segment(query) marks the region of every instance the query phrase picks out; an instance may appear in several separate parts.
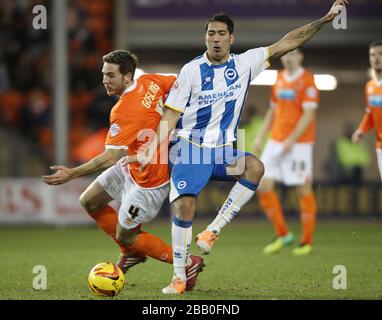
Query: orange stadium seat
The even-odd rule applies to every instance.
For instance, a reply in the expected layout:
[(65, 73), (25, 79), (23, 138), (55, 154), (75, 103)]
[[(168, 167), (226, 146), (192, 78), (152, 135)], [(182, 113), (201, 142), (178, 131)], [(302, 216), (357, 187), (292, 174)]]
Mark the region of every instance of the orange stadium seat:
[(95, 53), (86, 55), (85, 59), (84, 60), (83, 66), (88, 69), (97, 69), (100, 67), (100, 63), (102, 60), (102, 54), (98, 53)]
[(107, 128), (102, 128), (96, 132), (89, 135), (80, 142), (77, 146), (73, 148), (71, 153), (72, 157), (72, 160), (79, 163), (83, 163), (88, 161), (100, 154), (104, 151), (105, 145), (105, 141), (108, 130)]
[(89, 15), (109, 15), (112, 9), (112, 3), (109, 2), (111, 1), (91, 1), (87, 7)]
[(106, 34), (110, 28), (110, 20), (108, 16), (102, 17), (103, 18), (97, 16), (93, 17), (89, 17), (89, 18), (86, 23), (87, 27), (91, 31), (99, 35), (100, 34)]
[(111, 41), (109, 37), (103, 36), (101, 37), (97, 37), (96, 40), (96, 46), (99, 51), (104, 53), (112, 51), (113, 47), (112, 41)]
[(69, 143), (70, 153), (72, 157), (74, 151), (83, 141), (89, 134), (89, 131), (85, 126), (77, 124), (75, 126), (72, 122), (71, 125), (69, 133)]
[(88, 108), (94, 98), (93, 92), (89, 91), (80, 91), (75, 93), (71, 94), (70, 98), (70, 102), (69, 102), (71, 110), (76, 112), (79, 111), (83, 112), (84, 111)]
[(40, 145), (47, 151), (52, 149), (53, 143), (53, 132), (51, 128), (47, 127), (39, 129), (38, 136)]
[(2, 122), (5, 124), (13, 126), (13, 125), (17, 125), (20, 119), (20, 115), (22, 107), (25, 101), (25, 97), (19, 92), (15, 90), (10, 90), (0, 95), (0, 110)]

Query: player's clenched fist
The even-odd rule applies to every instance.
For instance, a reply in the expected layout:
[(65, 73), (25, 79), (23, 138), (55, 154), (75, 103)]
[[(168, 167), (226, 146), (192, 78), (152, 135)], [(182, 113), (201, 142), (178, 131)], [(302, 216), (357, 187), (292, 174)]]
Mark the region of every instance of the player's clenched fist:
[(345, 4), (347, 4), (350, 2), (347, 0), (336, 0), (326, 16), (327, 20), (330, 21), (332, 20), (338, 15)]

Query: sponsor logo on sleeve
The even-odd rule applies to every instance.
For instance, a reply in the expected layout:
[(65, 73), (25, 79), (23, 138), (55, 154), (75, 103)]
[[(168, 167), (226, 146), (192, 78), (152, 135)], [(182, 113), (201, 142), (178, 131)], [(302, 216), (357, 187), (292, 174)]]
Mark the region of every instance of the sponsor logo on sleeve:
[(317, 96), (317, 92), (316, 88), (312, 87), (309, 87), (306, 91), (307, 96), (310, 98), (316, 98)]
[(113, 123), (110, 127), (109, 132), (111, 137), (114, 137), (118, 135), (121, 131), (120, 127), (117, 123)]
[(177, 81), (175, 81), (172, 86), (171, 90), (175, 90), (178, 89), (179, 85)]

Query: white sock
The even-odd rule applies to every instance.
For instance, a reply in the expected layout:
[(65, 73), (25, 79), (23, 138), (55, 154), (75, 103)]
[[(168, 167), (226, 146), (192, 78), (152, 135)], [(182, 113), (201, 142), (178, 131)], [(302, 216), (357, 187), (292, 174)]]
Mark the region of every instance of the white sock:
[(188, 260), (192, 238), (192, 221), (183, 221), (174, 216), (172, 227), (172, 239), (173, 255), (173, 259), (174, 273), (176, 277), (180, 278), (184, 281), (186, 281), (186, 275), (185, 270), (186, 264)]
[(256, 191), (257, 185), (252, 183), (247, 180), (241, 179), (234, 185), (227, 199), (218, 213), (216, 217), (212, 223), (207, 227), (207, 230), (214, 231), (218, 234), (220, 233), (222, 228), (232, 220), (246, 203), (252, 198)]

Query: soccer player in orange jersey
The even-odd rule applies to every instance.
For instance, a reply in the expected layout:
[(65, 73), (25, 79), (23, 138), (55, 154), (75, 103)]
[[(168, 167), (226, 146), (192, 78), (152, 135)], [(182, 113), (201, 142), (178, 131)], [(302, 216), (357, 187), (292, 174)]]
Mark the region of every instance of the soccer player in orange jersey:
[(288, 186), (293, 186), (297, 187), (301, 213), (302, 232), (301, 245), (293, 250), (293, 254), (298, 255), (309, 254), (312, 250), (313, 233), (316, 221), (316, 202), (312, 187), (312, 157), (316, 126), (315, 115), (319, 100), (319, 93), (315, 85), (313, 75), (301, 66), (303, 59), (303, 53), (297, 49), (280, 58), (285, 69), (279, 72), (276, 82), (272, 89), (271, 104), (259, 134), (255, 140), (254, 154), (258, 154), (263, 141), (271, 129), (271, 136), (264, 149), (261, 159), (265, 166), (265, 173), (259, 188), (260, 205), (271, 221), (276, 233), (276, 237), (274, 241), (264, 248), (264, 253), (269, 254), (275, 253), (293, 241), (293, 236), (286, 224), (279, 199), (274, 189), (275, 182), (281, 182)]
[(373, 73), (373, 79), (366, 84), (365, 90), (366, 110), (363, 118), (358, 128), (353, 134), (352, 139), (354, 142), (359, 143), (364, 134), (374, 127), (376, 134), (376, 149), (379, 169), (381, 180), (382, 178), (382, 41), (377, 41), (370, 44), (369, 51), (369, 57), (370, 63)]
[[(54, 174), (41, 177), (43, 181), (51, 185), (58, 185), (79, 177), (84, 176), (107, 169), (84, 191), (80, 198), (80, 203), (97, 224), (120, 245), (121, 253), (121, 258), (118, 264), (124, 273), (132, 266), (144, 261), (147, 256), (169, 263), (173, 262), (172, 247), (157, 237), (141, 230), (141, 224), (151, 221), (158, 213), (169, 192), (169, 173), (167, 161), (161, 161), (161, 155), (167, 157), (168, 144), (164, 143), (158, 149), (156, 162), (148, 165), (144, 170), (140, 170), (137, 162), (125, 167), (121, 165), (120, 159), (125, 156), (135, 154), (143, 148), (154, 134), (163, 114), (163, 100), (175, 81), (175, 76), (164, 76), (152, 74), (146, 74), (134, 81), (134, 75), (138, 59), (128, 51), (117, 50), (103, 56), (103, 83), (109, 96), (120, 96), (119, 100), (112, 109), (110, 116), (110, 128), (107, 135), (105, 151), (101, 154), (84, 164), (74, 168), (67, 168), (63, 166), (54, 166), (50, 169), (57, 170)], [(187, 269), (187, 289), (192, 290), (197, 276), (203, 265), (203, 259), (196, 256), (190, 256)], [(118, 214), (108, 203), (115, 199), (121, 203)]]

